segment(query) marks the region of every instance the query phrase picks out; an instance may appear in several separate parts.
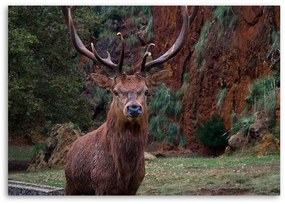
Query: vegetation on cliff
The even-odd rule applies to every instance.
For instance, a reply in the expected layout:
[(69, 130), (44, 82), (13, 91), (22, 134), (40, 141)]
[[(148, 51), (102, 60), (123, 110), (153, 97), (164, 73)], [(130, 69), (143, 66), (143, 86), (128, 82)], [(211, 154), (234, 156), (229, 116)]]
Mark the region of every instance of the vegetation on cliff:
[[(217, 114), (222, 117), (226, 128), (231, 135), (235, 134), (241, 130), (246, 134), (256, 119), (259, 112), (265, 111), (270, 121), (270, 132), (278, 137), (279, 131), (278, 112), (280, 81), (280, 12), (277, 7), (246, 7), (215, 6), (211, 7), (201, 7), (197, 16), (189, 30), (189, 35), (182, 52), (178, 56), (167, 63), (164, 68), (172, 69), (174, 74), (167, 84), (158, 88), (150, 104), (150, 133), (155, 139), (167, 141), (174, 144), (179, 144), (200, 153), (205, 151), (196, 138), (196, 130)], [(9, 29), (8, 95), (9, 135), (26, 135), (30, 136), (35, 128), (46, 134), (54, 124), (72, 121), (85, 132), (103, 123), (111, 97), (109, 93), (93, 85), (88, 79), (88, 75), (98, 66), (78, 55), (71, 45), (65, 20), (59, 7), (20, 7), (10, 6), (8, 11)], [(95, 41), (103, 57), (108, 49), (113, 57), (119, 56), (118, 41), (116, 34), (119, 30), (124, 32), (127, 45), (126, 70), (141, 59), (142, 52), (147, 43), (154, 41), (157, 45), (152, 53), (154, 58), (167, 49), (169, 43), (177, 37), (173, 33), (169, 34), (169, 30), (179, 27), (179, 14), (179, 10), (168, 7), (119, 7), (103, 7), (78, 7), (75, 12), (74, 19), (80, 35), (83, 40), (87, 45)], [(184, 80), (182, 76), (186, 73), (190, 73)]]

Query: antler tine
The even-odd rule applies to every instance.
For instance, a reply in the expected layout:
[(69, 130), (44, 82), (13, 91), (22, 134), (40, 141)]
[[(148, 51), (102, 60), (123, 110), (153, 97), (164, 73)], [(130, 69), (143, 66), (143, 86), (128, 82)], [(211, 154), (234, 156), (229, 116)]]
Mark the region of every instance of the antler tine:
[(122, 70), (124, 58), (124, 48), (125, 44), (123, 36), (121, 32), (118, 32), (117, 35), (118, 37), (119, 35), (122, 45), (120, 57), (120, 60), (118, 64), (118, 72), (121, 73), (122, 73)]
[(71, 14), (71, 8), (69, 7), (65, 9), (67, 9), (67, 17), (68, 25), (70, 32), (72, 41), (74, 46), (77, 51), (86, 56), (94, 61), (97, 61), (95, 57), (92, 52), (89, 51), (82, 42), (78, 35), (74, 25), (73, 20)]
[(183, 19), (182, 28), (178, 37), (175, 42), (170, 49), (161, 56), (156, 59), (146, 63), (142, 68), (141, 66), (141, 71), (148, 71), (153, 67), (163, 63), (172, 58), (179, 52), (182, 48), (188, 32), (189, 28), (189, 22), (192, 22), (194, 19), (197, 13), (199, 7), (195, 7), (193, 12), (191, 16), (189, 17), (187, 9), (187, 6), (182, 6), (181, 9), (181, 14)]
[(117, 73), (119, 72), (118, 67), (118, 65), (112, 62), (111, 57), (109, 52), (107, 50), (107, 56), (108, 54), (107, 58), (104, 58), (100, 57), (96, 49), (95, 48), (95, 47), (92, 42), (91, 45), (92, 51), (97, 60), (102, 64), (110, 68), (114, 69)]
[(154, 43), (151, 43), (147, 45), (146, 48), (145, 55), (144, 53), (143, 60), (142, 61), (140, 70), (142, 71), (144, 69), (146, 62), (148, 56), (151, 56), (151, 52), (149, 52), (149, 48), (152, 46), (156, 46), (155, 45)]
[[(122, 68), (124, 53), (124, 46), (123, 46), (120, 60), (119, 65), (112, 62), (111, 57), (109, 52), (107, 52), (108, 56), (109, 57), (105, 58), (100, 57), (93, 44), (91, 42), (92, 52), (87, 49), (83, 43), (78, 35), (75, 27), (73, 21), (71, 14), (71, 8), (69, 7), (63, 7), (62, 9), (65, 16), (67, 15), (67, 19), (68, 25), (70, 32), (72, 41), (74, 46), (77, 51), (94, 61), (97, 61), (106, 66), (110, 68), (115, 70), (118, 73), (120, 73)], [(123, 42), (123, 38), (121, 34), (119, 34), (121, 37), (122, 42)]]

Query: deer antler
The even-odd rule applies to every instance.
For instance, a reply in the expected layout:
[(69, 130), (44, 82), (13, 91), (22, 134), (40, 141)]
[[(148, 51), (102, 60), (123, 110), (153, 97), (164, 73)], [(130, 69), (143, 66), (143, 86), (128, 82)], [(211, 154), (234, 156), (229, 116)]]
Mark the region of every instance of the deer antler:
[(156, 59), (146, 63), (146, 58), (152, 54), (148, 51), (149, 45), (145, 52), (141, 66), (140, 72), (147, 71), (148, 71), (153, 67), (163, 63), (177, 55), (178, 53), (182, 48), (187, 35), (189, 29), (189, 25), (194, 19), (198, 11), (198, 8), (200, 7), (195, 7), (191, 15), (192, 16), (189, 16), (187, 10), (187, 6), (182, 6), (181, 9), (181, 14), (183, 18), (183, 21), (182, 28), (178, 37), (175, 42), (170, 49), (161, 56)]
[(65, 16), (67, 15), (67, 19), (68, 25), (70, 32), (72, 41), (74, 46), (77, 51), (94, 61), (98, 62), (116, 71), (118, 75), (119, 74), (122, 73), (122, 69), (124, 56), (124, 40), (122, 34), (120, 33), (117, 34), (120, 38), (122, 45), (120, 60), (118, 64), (115, 64), (111, 59), (110, 53), (107, 51), (108, 56), (109, 57), (105, 58), (100, 57), (93, 44), (91, 42), (92, 52), (88, 50), (82, 42), (79, 36), (78, 35), (75, 27), (73, 21), (71, 14), (71, 8), (69, 7), (63, 7), (62, 9)]

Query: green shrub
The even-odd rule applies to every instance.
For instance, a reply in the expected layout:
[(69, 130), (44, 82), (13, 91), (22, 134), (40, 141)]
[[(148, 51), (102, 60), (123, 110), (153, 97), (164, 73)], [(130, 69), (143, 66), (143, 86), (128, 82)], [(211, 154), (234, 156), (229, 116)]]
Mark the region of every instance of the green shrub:
[(103, 15), (104, 19), (109, 19), (121, 21), (127, 16), (130, 9), (130, 7), (118, 6), (103, 6), (102, 5), (100, 14)]
[(242, 131), (243, 135), (247, 135), (248, 131), (251, 126), (255, 121), (256, 119), (257, 113), (250, 115), (252, 114), (247, 114), (245, 110), (243, 113), (241, 113), (237, 120), (232, 122), (232, 133), (233, 135), (240, 131)]
[(202, 58), (202, 53), (203, 53), (208, 42), (208, 37), (210, 30), (212, 26), (212, 23), (210, 21), (206, 21), (201, 31), (200, 37), (198, 42), (196, 43), (195, 48), (196, 53), (197, 51), (198, 57), (198, 61), (200, 60), (199, 58)]
[(220, 25), (224, 27), (226, 26), (230, 27), (234, 26), (237, 20), (237, 17), (235, 16), (231, 6), (217, 6), (213, 13), (214, 18), (217, 22)]
[(259, 111), (264, 110), (265, 112), (269, 117), (272, 122), (274, 122), (275, 118), (276, 104), (276, 84), (275, 79), (272, 75), (271, 77), (267, 77), (263, 79), (259, 79), (255, 81), (252, 85), (250, 90), (250, 94), (247, 98), (247, 102), (249, 106), (253, 108), (254, 112), (258, 112)]
[(140, 41), (139, 40), (135, 34), (132, 34), (128, 36), (125, 40), (125, 41), (127, 45), (132, 46), (139, 44)]
[(135, 16), (132, 18), (135, 26), (138, 27), (142, 24), (144, 23), (143, 17), (142, 19), (140, 16)]
[[(271, 34), (271, 42), (272, 44), (269, 51), (268, 50), (267, 58), (271, 58), (272, 61), (276, 60), (274, 58), (278, 57), (280, 55), (280, 31), (278, 31), (274, 29)], [(274, 56), (276, 53), (278, 56)]]
[(205, 145), (211, 147), (215, 149), (219, 148), (223, 148), (227, 146), (227, 140), (228, 134), (226, 129), (224, 125), (223, 119), (218, 115), (214, 115), (211, 119), (207, 121), (203, 124), (199, 125), (196, 132), (196, 139), (203, 143)]
[(151, 16), (151, 7), (149, 6), (131, 6), (130, 9), (131, 16), (132, 14), (133, 16), (138, 14), (141, 13), (146, 16), (149, 17)]
[(190, 75), (189, 73), (185, 73), (183, 76), (183, 83), (181, 87), (176, 93), (176, 97), (178, 100), (182, 100), (183, 97), (185, 92), (186, 92), (187, 89), (189, 85), (189, 79)]
[(37, 155), (40, 151), (42, 151), (46, 152), (47, 150), (47, 146), (44, 144), (36, 144), (35, 146), (34, 144), (32, 151), (33, 157)]
[(151, 111), (151, 116), (149, 121), (149, 125), (150, 133), (154, 136), (156, 140), (162, 141), (166, 141), (172, 144), (177, 145), (186, 146), (186, 139), (183, 135), (179, 122), (181, 117), (183, 107), (180, 99), (178, 99), (172, 90), (168, 88), (163, 84), (157, 87), (155, 91), (156, 95), (152, 100), (149, 105), (150, 113)]

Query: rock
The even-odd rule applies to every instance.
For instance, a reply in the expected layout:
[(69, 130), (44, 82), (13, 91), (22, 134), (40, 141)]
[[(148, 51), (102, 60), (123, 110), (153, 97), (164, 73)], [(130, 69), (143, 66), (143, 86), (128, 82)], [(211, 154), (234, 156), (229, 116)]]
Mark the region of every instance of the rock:
[(266, 153), (279, 152), (280, 150), (280, 140), (276, 138), (273, 137), (272, 134), (267, 134), (263, 137), (262, 142), (260, 148), (259, 147), (258, 157), (264, 156)]
[(74, 126), (72, 122), (64, 124), (59, 124), (55, 125), (51, 132), (49, 137), (45, 140), (44, 144), (47, 148), (47, 150), (45, 151), (40, 151), (32, 161), (30, 166), (27, 170), (31, 171), (43, 168), (57, 168), (62, 167), (65, 165), (66, 161), (66, 156), (72, 144), (77, 138), (81, 137), (81, 131), (73, 128)]
[(225, 156), (231, 155), (234, 151), (234, 150), (231, 146), (227, 146), (225, 149), (224, 154), (223, 153), (222, 158), (225, 154)]
[(261, 111), (258, 115), (256, 121), (251, 126), (249, 129), (249, 136), (251, 140), (260, 141), (261, 141), (263, 137), (269, 130), (269, 123), (268, 125), (269, 119), (267, 117), (266, 113), (263, 111)]
[(242, 13), (244, 19), (247, 23), (251, 25), (255, 25), (258, 21), (262, 15), (263, 13), (264, 8), (260, 6), (254, 6), (250, 7), (244, 7), (243, 11), (243, 15)]
[(228, 143), (231, 148), (235, 150), (240, 149), (249, 143), (248, 138), (249, 137), (244, 136), (240, 130), (239, 132), (229, 138)]
[(47, 168), (48, 166), (48, 164), (46, 158), (45, 152), (42, 150), (41, 149), (38, 153), (33, 159), (27, 170), (28, 171), (34, 171), (38, 169)]
[(153, 160), (157, 159), (157, 157), (149, 153), (145, 152), (144, 151), (144, 156), (145, 160)]
[(58, 143), (58, 141), (56, 137), (48, 137), (45, 141), (45, 143), (47, 147), (47, 148), (49, 151), (53, 151)]

